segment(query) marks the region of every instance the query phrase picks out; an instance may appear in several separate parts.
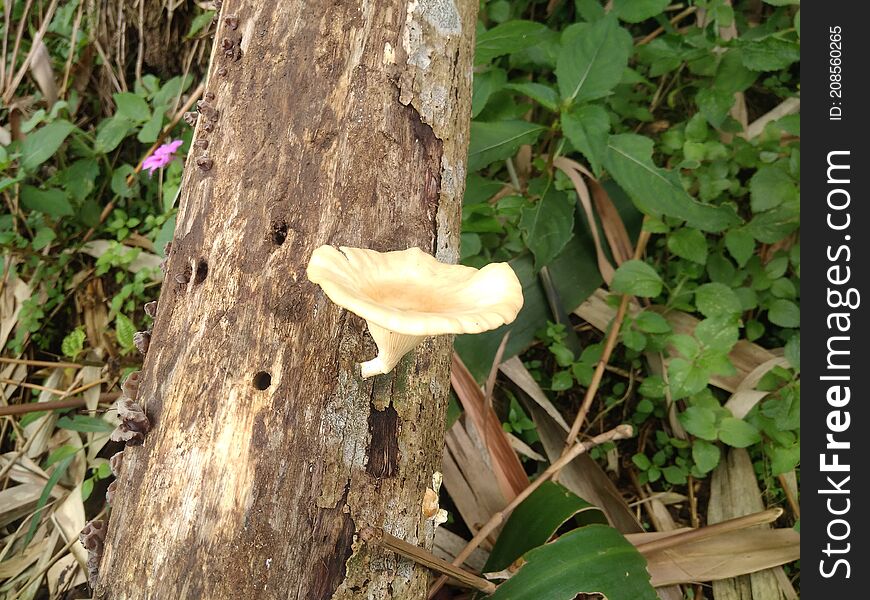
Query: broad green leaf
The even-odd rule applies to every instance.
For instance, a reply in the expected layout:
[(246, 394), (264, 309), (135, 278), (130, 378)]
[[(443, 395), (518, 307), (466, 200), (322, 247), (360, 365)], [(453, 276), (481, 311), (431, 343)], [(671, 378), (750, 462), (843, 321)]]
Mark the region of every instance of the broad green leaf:
[(562, 118), (563, 131), (575, 149), (584, 155), (596, 176), (601, 174), (602, 163), (607, 147), (608, 134), (611, 126), (610, 119), (606, 110), (598, 104), (585, 104), (563, 113)]
[(706, 264), (708, 250), (706, 236), (701, 232), (696, 229), (688, 228), (683, 227), (675, 231), (668, 236), (667, 245), (670, 251), (677, 256), (702, 265)]
[(613, 88), (618, 84), (627, 65), (632, 46), (632, 39), (630, 34), (620, 26), (614, 16), (609, 16), (592, 23), (576, 23), (566, 28), (562, 35), (562, 48), (559, 55), (555, 72), (561, 96), (564, 102), (570, 103), (597, 99), (608, 95)]
[(788, 447), (784, 447), (775, 445), (770, 445), (767, 451), (771, 462), (770, 467), (772, 475), (775, 476), (793, 470), (800, 461), (800, 443), (796, 443)]
[(475, 54), (475, 65), (486, 63), (499, 56), (516, 52), (534, 45), (538, 43), (542, 35), (547, 32), (547, 27), (539, 23), (522, 20), (511, 20), (477, 35)]
[(687, 481), (687, 473), (683, 468), (673, 465), (662, 468), (662, 472), (667, 482), (676, 485), (684, 485)]
[(537, 547), (524, 555), (526, 562), (512, 577), (500, 585), (490, 599), (497, 600), (572, 600), (580, 593), (599, 593), (611, 600), (657, 600), (657, 594), (651, 585), (645, 559), (624, 537), (613, 528), (603, 525), (589, 525), (564, 534), (554, 542)]
[(56, 425), (60, 428), (80, 432), (111, 432), (115, 427), (103, 419), (84, 415), (75, 415), (71, 417), (66, 416), (58, 419)]
[(770, 305), (768, 311), (768, 318), (772, 323), (781, 327), (794, 328), (800, 326), (800, 309), (794, 302), (784, 299), (776, 299)]
[(709, 381), (710, 373), (699, 365), (682, 358), (675, 358), (670, 360), (668, 367), (669, 382), (671, 390), (672, 399), (677, 400), (698, 393), (706, 387)]
[(757, 240), (763, 243), (771, 244), (780, 241), (797, 229), (800, 223), (799, 208), (792, 204), (783, 204), (773, 209), (757, 214), (743, 229)]
[(506, 73), (503, 69), (493, 68), (482, 73), (475, 74), (473, 80), (472, 105), (472, 111), (471, 115), (473, 119), (484, 109), (491, 95), (504, 87), (507, 79)]
[(485, 122), (472, 122), (468, 159), (468, 171), (475, 171), (487, 166), (497, 160), (502, 160), (514, 155), (521, 145), (534, 143), (545, 129), (543, 126), (519, 120), (509, 120), (489, 123)]
[(728, 90), (721, 90), (714, 88), (703, 87), (697, 93), (695, 99), (700, 112), (709, 123), (715, 127), (720, 127), (723, 123), (735, 101), (734, 93)]
[(127, 186), (127, 179), (130, 175), (134, 175), (135, 169), (132, 165), (124, 164), (117, 168), (113, 173), (111, 183), (111, 188), (114, 193), (123, 198), (128, 198), (133, 197), (138, 190), (138, 183), (135, 176), (133, 178), (132, 185)]
[(657, 297), (661, 292), (663, 283), (661, 278), (653, 267), (640, 260), (629, 260), (620, 265), (615, 272), (611, 285), (613, 291), (630, 294), (641, 297)]
[(719, 446), (702, 439), (695, 439), (692, 444), (692, 458), (697, 468), (703, 473), (707, 473), (713, 470), (719, 463), (721, 454)]
[(753, 212), (759, 212), (771, 209), (785, 202), (790, 203), (795, 203), (799, 201), (799, 192), (792, 179), (785, 171), (775, 166), (761, 166), (750, 180), (750, 186), (751, 208)]
[(558, 108), (559, 99), (558, 92), (550, 86), (531, 82), (520, 82), (516, 83), (509, 83), (504, 87), (522, 94), (536, 101), (549, 110), (556, 112)]
[(97, 134), (94, 150), (99, 153), (108, 153), (115, 149), (126, 136), (132, 127), (132, 123), (126, 118), (122, 116), (116, 115), (102, 123)]
[(653, 375), (646, 377), (637, 390), (643, 397), (657, 399), (665, 397), (666, 387), (667, 387), (662, 377), (657, 375)]
[(656, 334), (667, 333), (671, 332), (672, 328), (669, 322), (660, 314), (648, 310), (644, 310), (637, 315), (633, 322), (634, 327), (644, 332)]
[(80, 202), (93, 192), (95, 185), (95, 181), (100, 172), (98, 163), (95, 160), (88, 158), (77, 160), (59, 174), (59, 183), (72, 198)]
[(38, 228), (32, 240), (31, 245), (34, 250), (41, 250), (47, 246), (52, 241), (57, 238), (54, 230), (49, 227), (42, 226)]
[(74, 455), (81, 449), (68, 443), (57, 448), (51, 452), (42, 465), (42, 469), (47, 469), (53, 465), (64, 459)]
[(658, 15), (664, 11), (665, 7), (669, 5), (669, 0), (614, 0), (613, 5), (613, 9), (617, 16), (622, 20), (631, 23), (637, 23)]
[(159, 107), (145, 124), (141, 128), (137, 135), (137, 141), (144, 143), (152, 143), (156, 141), (162, 128), (164, 118), (162, 107)]
[(67, 120), (56, 120), (31, 134), (22, 142), (20, 163), (22, 168), (27, 171), (31, 171), (54, 155), (66, 138), (76, 127)]
[(721, 91), (734, 93), (744, 91), (750, 87), (757, 79), (759, 75), (758, 72), (748, 69), (743, 65), (742, 58), (742, 52), (740, 48), (731, 48), (722, 55), (712, 86)]
[(513, 511), (504, 526), (484, 568), (484, 572), (500, 571), (507, 568), (518, 558), (530, 550), (546, 543), (566, 521), (577, 515), (582, 515), (582, 521), (584, 525), (593, 523), (606, 524), (607, 520), (600, 509), (580, 498), (560, 484), (548, 481), (536, 490)]
[(676, 334), (668, 338), (675, 351), (683, 357), (687, 359), (694, 359), (698, 354), (700, 350), (699, 344), (693, 336), (685, 334)]
[(44, 190), (28, 185), (22, 185), (20, 194), (22, 206), (29, 210), (41, 212), (54, 218), (58, 218), (65, 216), (72, 215), (74, 211), (62, 190), (54, 188)]
[(151, 118), (151, 113), (147, 103), (142, 97), (130, 92), (112, 94), (117, 107), (117, 115), (121, 116), (135, 123), (143, 123), (147, 121)]
[(731, 229), (725, 235), (725, 245), (729, 252), (734, 258), (739, 266), (743, 267), (755, 252), (755, 240), (750, 232), (742, 228), (738, 229)]
[(195, 17), (192, 21), (189, 29), (185, 36), (186, 39), (190, 39), (210, 24), (214, 17), (215, 11), (213, 10), (206, 10)]
[(527, 245), (535, 257), (535, 271), (547, 265), (561, 252), (573, 234), (574, 212), (574, 204), (565, 193), (557, 191), (551, 188), (534, 206), (524, 209), (518, 226), (525, 233)]
[(719, 439), (723, 442), (733, 447), (744, 448), (761, 441), (761, 437), (759, 432), (756, 427), (745, 421), (732, 417), (724, 417), (719, 424)]
[(722, 353), (727, 354), (738, 340), (739, 336), (739, 331), (736, 318), (729, 315), (721, 315), (702, 320), (696, 325), (694, 333), (699, 342), (706, 347)]
[(82, 483), (81, 490), (81, 497), (83, 502), (87, 500), (93, 492), (94, 482), (94, 477), (86, 478)]
[(721, 283), (709, 283), (699, 286), (695, 291), (695, 304), (697, 308), (704, 316), (711, 317), (736, 315), (742, 313), (742, 304), (736, 293), (729, 287)]
[(678, 415), (678, 419), (688, 433), (704, 440), (713, 441), (717, 438), (716, 414), (708, 408), (699, 406), (689, 406), (687, 409)]
[(635, 134), (610, 135), (604, 165), (619, 185), (627, 192), (641, 212), (653, 216), (664, 215), (684, 220), (691, 226), (706, 231), (720, 231), (739, 224), (741, 220), (730, 207), (702, 204), (692, 199), (683, 188), (676, 174), (658, 167), (652, 162), (653, 143), (651, 139)]
[(84, 329), (80, 328), (76, 328), (65, 336), (61, 344), (61, 348), (63, 355), (73, 359), (83, 350), (83, 347), (86, 336)]
[(504, 182), (487, 179), (475, 173), (471, 172), (466, 179), (465, 193), (463, 199), (463, 206), (484, 202), (492, 197), (505, 186)]
[(800, 44), (773, 36), (769, 36), (757, 41), (750, 41), (743, 44), (741, 57), (745, 67), (755, 71), (775, 71), (783, 69), (800, 60)]
[(116, 331), (116, 335), (118, 342), (123, 348), (128, 350), (133, 348), (133, 337), (136, 332), (135, 327), (130, 319), (121, 313), (117, 314), (115, 319)]
[(176, 76), (166, 82), (155, 94), (152, 100), (153, 107), (166, 107), (171, 108), (176, 105), (176, 101), (179, 95), (189, 87), (193, 81), (193, 77), (190, 74), (185, 77)]

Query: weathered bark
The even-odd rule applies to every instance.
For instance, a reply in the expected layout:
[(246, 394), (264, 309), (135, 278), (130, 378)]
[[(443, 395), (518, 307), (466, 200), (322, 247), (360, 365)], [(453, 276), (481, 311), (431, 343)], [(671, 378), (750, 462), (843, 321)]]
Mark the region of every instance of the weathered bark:
[(224, 14), (238, 15), (238, 29), (220, 21), (206, 94), (215, 94), (199, 119), (194, 140), (208, 140), (208, 150), (194, 147), (188, 159), (176, 231), (138, 396), (154, 424), (142, 447), (127, 447), (96, 591), (99, 598), (423, 598), (428, 574), (410, 562), (354, 540), (357, 531), (369, 524), (415, 544), (430, 546), (433, 530), (420, 512), (424, 491), (440, 462), (451, 339), (429, 339), (388, 375), (361, 381), (356, 363), (377, 353), (362, 320), (332, 304), (304, 275), (312, 249), (325, 243), (389, 250), (420, 246), (447, 262), (457, 260), (471, 89), (471, 65), (477, 0), (375, 0), (366, 2), (242, 1), (224, 3)]

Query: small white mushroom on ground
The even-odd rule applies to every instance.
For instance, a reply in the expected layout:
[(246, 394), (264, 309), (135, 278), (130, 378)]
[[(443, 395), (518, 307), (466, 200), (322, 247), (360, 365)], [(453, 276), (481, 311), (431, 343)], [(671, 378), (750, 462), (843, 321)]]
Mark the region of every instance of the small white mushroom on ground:
[(319, 285), (333, 302), (365, 319), (370, 333), (378, 348), (377, 357), (360, 365), (363, 378), (390, 372), (403, 356), (428, 336), (447, 334), (472, 334), (494, 329), (515, 319), (523, 303), (522, 287), (515, 273), (507, 263), (492, 263), (480, 269), (442, 263), (418, 248), (382, 253), (374, 250), (324, 245), (314, 251), (307, 267), (307, 275), (310, 281)]

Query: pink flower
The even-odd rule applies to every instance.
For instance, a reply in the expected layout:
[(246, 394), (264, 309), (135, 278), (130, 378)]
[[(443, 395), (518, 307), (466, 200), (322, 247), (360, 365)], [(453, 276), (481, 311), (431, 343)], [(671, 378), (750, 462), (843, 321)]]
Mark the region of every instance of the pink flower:
[(182, 140), (175, 140), (160, 146), (150, 155), (143, 161), (143, 169), (148, 170), (150, 176), (157, 169), (167, 165), (174, 159), (174, 154), (182, 144)]

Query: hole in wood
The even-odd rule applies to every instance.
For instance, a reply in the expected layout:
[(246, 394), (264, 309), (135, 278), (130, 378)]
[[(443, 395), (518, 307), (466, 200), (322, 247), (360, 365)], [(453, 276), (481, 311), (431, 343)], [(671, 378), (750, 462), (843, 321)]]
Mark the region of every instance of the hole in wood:
[(271, 384), (271, 376), (268, 372), (260, 371), (254, 375), (253, 382), (254, 387), (258, 390), (266, 390)]
[(203, 259), (199, 259), (197, 264), (195, 276), (194, 281), (195, 284), (199, 284), (203, 282), (206, 278), (208, 273), (208, 267), (207, 262)]
[(288, 226), (284, 220), (273, 221), (271, 234), (272, 240), (275, 245), (282, 245), (286, 239), (288, 230)]

